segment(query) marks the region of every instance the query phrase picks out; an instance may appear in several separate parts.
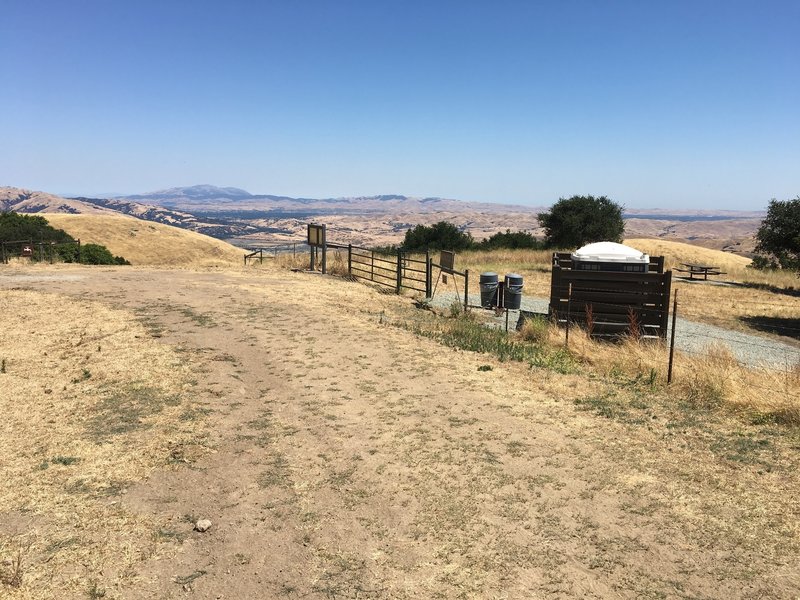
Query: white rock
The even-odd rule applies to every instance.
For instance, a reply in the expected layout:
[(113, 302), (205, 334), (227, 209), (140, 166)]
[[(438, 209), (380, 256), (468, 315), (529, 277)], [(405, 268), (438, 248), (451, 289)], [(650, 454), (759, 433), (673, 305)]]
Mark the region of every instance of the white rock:
[(212, 526), (212, 522), (207, 519), (199, 519), (195, 524), (195, 530), (199, 532), (204, 532), (208, 530)]

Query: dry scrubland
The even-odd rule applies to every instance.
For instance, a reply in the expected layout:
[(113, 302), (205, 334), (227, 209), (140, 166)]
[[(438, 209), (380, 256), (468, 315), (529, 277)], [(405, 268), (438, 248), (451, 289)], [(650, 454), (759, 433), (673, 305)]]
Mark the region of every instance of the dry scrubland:
[[(151, 518), (121, 509), (115, 498), (132, 484), (147, 477), (154, 468), (198, 453), (204, 438), (203, 428), (194, 422), (196, 408), (189, 399), (191, 372), (185, 357), (154, 339), (151, 332), (129, 312), (112, 309), (100, 303), (71, 299), (64, 296), (20, 290), (0, 291), (3, 331), (0, 409), (5, 424), (0, 438), (3, 478), (0, 488), (0, 553), (6, 560), (0, 571), (6, 585), (0, 588), (3, 598), (77, 597), (89, 591), (101, 572), (125, 582), (141, 556), (158, 552)], [(21, 577), (26, 586), (15, 588)]]
[(212, 266), (237, 266), (241, 263), (244, 251), (225, 242), (194, 232), (165, 225), (123, 216), (111, 216), (47, 214), (46, 218), (51, 225), (64, 231), (85, 243), (98, 243), (107, 246), (113, 255), (122, 256), (136, 266), (171, 266), (193, 268)]
[[(285, 271), (289, 257), (243, 269), (239, 250), (227, 269), (171, 270), (39, 265), (0, 268), (0, 312), (3, 332), (0, 407), (8, 424), (0, 434), (4, 478), (0, 484), (0, 594), (12, 598), (157, 598), (198, 597), (420, 598), (735, 597), (795, 598), (800, 592), (800, 486), (798, 482), (798, 370), (770, 375), (742, 369), (720, 351), (701, 358), (678, 356), (675, 386), (664, 386), (664, 349), (630, 340), (620, 345), (598, 344), (576, 331), (566, 352), (561, 331), (539, 322), (510, 337), (486, 331), (478, 315), (436, 314), (362, 284)], [(761, 287), (740, 288), (678, 283), (684, 315), (741, 326), (740, 315), (784, 315), (797, 318), (797, 297), (779, 293), (797, 280), (747, 270), (732, 257), (661, 241), (629, 240), (630, 244), (679, 262), (697, 260), (721, 265), (731, 279)], [(459, 255), (457, 268), (522, 273), (528, 295), (547, 296), (550, 253), (500, 252)], [(209, 534), (192, 533), (192, 519), (202, 515), (215, 521)], [(98, 233), (97, 241), (127, 257), (126, 251)], [(768, 391), (753, 396), (754, 380)], [(715, 311), (697, 310), (699, 302), (710, 303)], [(341, 256), (330, 263), (341, 272)]]

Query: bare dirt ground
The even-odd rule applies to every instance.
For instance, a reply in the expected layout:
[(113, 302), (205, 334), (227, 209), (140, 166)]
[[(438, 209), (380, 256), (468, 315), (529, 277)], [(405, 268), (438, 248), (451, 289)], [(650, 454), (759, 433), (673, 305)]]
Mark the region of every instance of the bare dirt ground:
[[(0, 293), (45, 292), (51, 308), (64, 297), (135, 315), (151, 341), (180, 352), (194, 379), (187, 399), (201, 416), (191, 422), (201, 435), (193, 453), (165, 459), (133, 483), (97, 496), (81, 496), (90, 505), (111, 506), (132, 522), (150, 527), (126, 538), (125, 555), (105, 554), (83, 563), (49, 568), (46, 540), (55, 535), (45, 516), (24, 508), (24, 490), (1, 490), (0, 533), (29, 522), (41, 540), (28, 557), (29, 576), (20, 589), (0, 588), (14, 597), (162, 598), (797, 598), (800, 593), (800, 496), (797, 436), (684, 410), (664, 411), (633, 389), (628, 411), (608, 415), (606, 400), (621, 392), (607, 381), (496, 362), (487, 356), (450, 350), (388, 323), (407, 319), (410, 299), (384, 295), (357, 283), (277, 270), (178, 271), (130, 268), (43, 268), (0, 271)], [(192, 523), (201, 516), (214, 522), (206, 533), (193, 532)], [(29, 402), (14, 389), (0, 387), (6, 401)], [(4, 305), (0, 324), (10, 327), (12, 306)]]

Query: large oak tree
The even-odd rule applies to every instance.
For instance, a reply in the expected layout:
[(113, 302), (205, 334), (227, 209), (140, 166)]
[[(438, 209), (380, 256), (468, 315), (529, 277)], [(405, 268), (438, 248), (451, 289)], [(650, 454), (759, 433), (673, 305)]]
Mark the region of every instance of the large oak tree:
[(563, 249), (578, 248), (589, 243), (604, 241), (621, 242), (624, 233), (623, 208), (605, 196), (576, 196), (562, 198), (552, 206), (549, 212), (538, 214), (538, 221), (545, 230), (545, 241), (548, 246)]
[(800, 271), (800, 196), (792, 200), (779, 201), (774, 199), (770, 201), (766, 218), (762, 222), (756, 234), (756, 252), (769, 255), (782, 268)]

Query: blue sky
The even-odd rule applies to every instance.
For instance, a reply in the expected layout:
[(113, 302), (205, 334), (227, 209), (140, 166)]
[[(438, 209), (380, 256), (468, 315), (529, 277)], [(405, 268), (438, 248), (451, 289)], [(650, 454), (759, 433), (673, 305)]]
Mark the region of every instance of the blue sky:
[(75, 1), (0, 0), (0, 137), (0, 184), (64, 193), (132, 193), (199, 183), (242, 187), (252, 192), (321, 197), (392, 193), (545, 206), (572, 194), (606, 195), (628, 207), (763, 209), (771, 198), (794, 198), (800, 189), (800, 1), (599, 2), (570, 0), (547, 2), (394, 1), (264, 2)]

